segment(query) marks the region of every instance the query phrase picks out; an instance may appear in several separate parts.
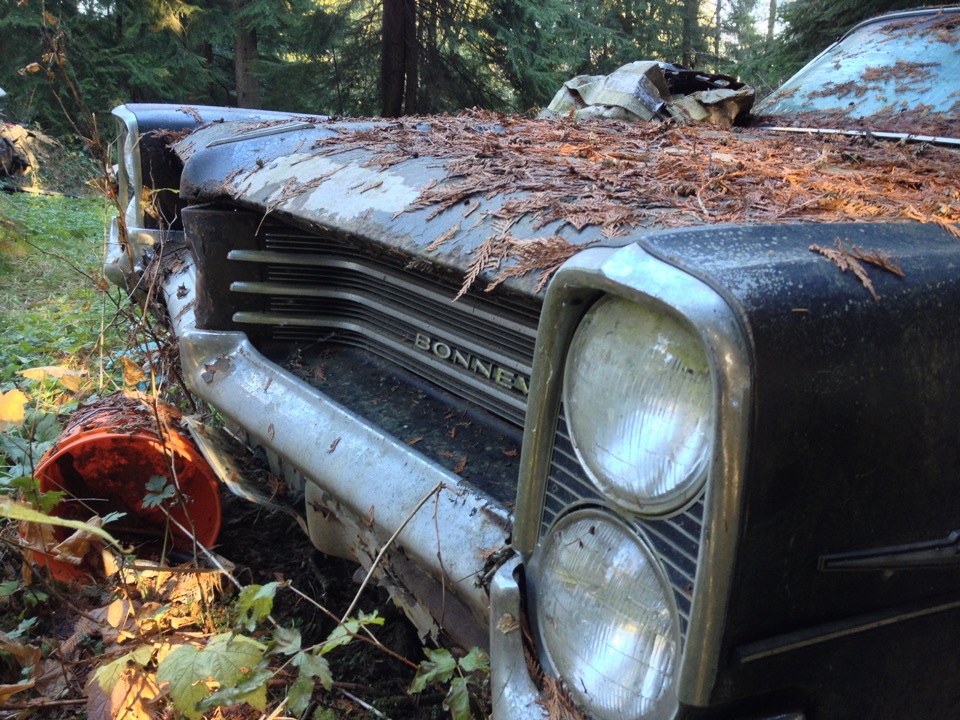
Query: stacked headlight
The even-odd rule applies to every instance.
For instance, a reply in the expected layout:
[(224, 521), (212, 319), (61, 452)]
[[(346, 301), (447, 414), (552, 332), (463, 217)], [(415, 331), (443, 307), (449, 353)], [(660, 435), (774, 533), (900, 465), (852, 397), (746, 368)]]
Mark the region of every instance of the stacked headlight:
[(596, 510), (577, 511), (558, 521), (541, 546), (534, 572), (538, 631), (546, 658), (578, 705), (594, 718), (659, 720), (673, 717), (677, 707), (675, 680), (679, 648), (678, 622), (671, 591), (655, 558), (642, 539), (618, 521)]
[(567, 360), (564, 381), (564, 403), (568, 427), (579, 458), (592, 482), (604, 495), (627, 510), (649, 516), (677, 511), (696, 494), (703, 481), (712, 448), (713, 416), (713, 388), (708, 360), (700, 340), (673, 315), (615, 297), (606, 297), (588, 312), (574, 335)]

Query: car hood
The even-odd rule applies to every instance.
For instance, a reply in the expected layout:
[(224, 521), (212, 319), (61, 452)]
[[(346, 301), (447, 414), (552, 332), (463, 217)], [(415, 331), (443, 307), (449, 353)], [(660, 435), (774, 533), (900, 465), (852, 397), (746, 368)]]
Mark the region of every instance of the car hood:
[(604, 121), (576, 123), (473, 111), (450, 117), (413, 118), (392, 122), (346, 122), (296, 118), (248, 123), (229, 122), (204, 126), (177, 144), (176, 151), (184, 163), (180, 198), (188, 202), (229, 202), (311, 230), (369, 239), (386, 249), (462, 278), (462, 292), (475, 283), (487, 289), (504, 282), (526, 292), (539, 292), (554, 269), (587, 245), (624, 246), (650, 230), (710, 224), (738, 225), (794, 222), (915, 221), (935, 223), (960, 236), (960, 175), (955, 152), (943, 147), (875, 142), (872, 138), (726, 130), (668, 124), (654, 125)]

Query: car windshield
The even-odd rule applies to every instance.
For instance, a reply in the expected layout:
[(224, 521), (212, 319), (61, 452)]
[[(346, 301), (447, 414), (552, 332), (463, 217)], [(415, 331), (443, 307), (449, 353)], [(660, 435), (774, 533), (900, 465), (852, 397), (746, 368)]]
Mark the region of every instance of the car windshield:
[(960, 137), (960, 8), (892, 14), (860, 25), (812, 61), (757, 107), (754, 113), (781, 118), (787, 124), (804, 124), (816, 127), (847, 127)]

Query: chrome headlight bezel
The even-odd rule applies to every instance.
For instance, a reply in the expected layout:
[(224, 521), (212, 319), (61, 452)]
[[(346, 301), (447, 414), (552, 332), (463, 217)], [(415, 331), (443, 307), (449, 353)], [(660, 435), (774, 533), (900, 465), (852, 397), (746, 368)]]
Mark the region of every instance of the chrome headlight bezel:
[[(537, 562), (539, 541), (550, 521), (567, 511), (556, 506), (570, 495), (563, 487), (563, 467), (554, 479), (554, 434), (544, 430), (555, 427), (561, 408), (562, 380), (566, 356), (573, 334), (591, 305), (607, 294), (668, 311), (683, 319), (701, 340), (713, 372), (715, 400), (715, 436), (705, 481), (695, 503), (702, 501), (702, 536), (708, 540), (699, 546), (696, 567), (709, 569), (710, 581), (684, 585), (679, 591), (691, 595), (682, 646), (697, 648), (695, 653), (681, 652), (678, 689), (681, 704), (702, 705), (710, 700), (720, 658), (723, 624), (714, 620), (724, 617), (729, 600), (740, 517), (750, 417), (753, 358), (748, 330), (743, 327), (738, 309), (703, 277), (682, 268), (676, 259), (659, 256), (637, 243), (617, 248), (593, 248), (582, 251), (558, 270), (550, 283), (540, 321), (525, 426), (512, 544), (530, 570)], [(666, 516), (656, 519), (638, 519), (638, 525), (675, 521)], [(527, 590), (535, 597), (531, 572), (527, 573)], [(632, 515), (619, 508), (620, 515)], [(676, 516), (684, 517), (685, 507)]]
[[(573, 508), (555, 522), (543, 539), (529, 569), (533, 622), (541, 661), (551, 674), (565, 679), (568, 693), (594, 718), (644, 717), (654, 720), (672, 717), (678, 707), (677, 684), (682, 653), (679, 615), (670, 582), (652, 546), (632, 527), (605, 507), (586, 505)], [(554, 556), (570, 558), (581, 554), (588, 560), (580, 569), (605, 582), (590, 583), (590, 578), (578, 573), (564, 587), (572, 588), (565, 599), (556, 591), (558, 578), (550, 576)], [(567, 600), (562, 624), (556, 624), (545, 606), (556, 600)], [(633, 617), (622, 610), (640, 611), (644, 601), (660, 604), (644, 617)], [(655, 667), (646, 662), (650, 656), (666, 658), (667, 671), (657, 676)], [(662, 686), (662, 694), (647, 698), (637, 686)], [(634, 583), (642, 573), (648, 580), (641, 598), (636, 595)], [(609, 582), (613, 573), (619, 573), (626, 583)], [(571, 673), (572, 666), (585, 670), (579, 674)], [(596, 663), (587, 662), (583, 655), (592, 655)], [(570, 648), (567, 656), (563, 657), (565, 643)], [(618, 546), (602, 546), (618, 540)], [(591, 548), (591, 543), (600, 543), (600, 548)], [(639, 649), (640, 658), (630, 654)], [(607, 663), (607, 674), (600, 667)], [(653, 704), (641, 709), (648, 700)], [(620, 702), (616, 704), (618, 686)]]

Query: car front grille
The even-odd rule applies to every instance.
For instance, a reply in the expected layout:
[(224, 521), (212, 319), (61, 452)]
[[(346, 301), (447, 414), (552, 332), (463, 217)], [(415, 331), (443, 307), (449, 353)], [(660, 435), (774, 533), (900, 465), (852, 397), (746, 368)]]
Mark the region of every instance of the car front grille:
[[(306, 356), (321, 357), (325, 346), (348, 348), (344, 355), (324, 361), (343, 382), (318, 384), (315, 373), (298, 373), (334, 398), (408, 442), (425, 437), (437, 422), (437, 412), (397, 417), (398, 409), (384, 406), (376, 378), (393, 368), (408, 386), (414, 378), (465, 405), (476, 407), (516, 431), (495, 430), (495, 422), (470, 428), (474, 435), (472, 457), (485, 451), (498, 457), (472, 465), (477, 476), (498, 474), (499, 489), (479, 486), (505, 503), (514, 500), (517, 460), (506, 461), (501, 455), (516, 457), (506, 446), (522, 432), (526, 401), (523, 388), (531, 375), (540, 301), (472, 293), (452, 303), (457, 287), (456, 279), (418, 269), (406, 256), (340, 238), (311, 234), (276, 224), (260, 231), (256, 250), (232, 250), (227, 259), (257, 265), (259, 280), (233, 282), (229, 289), (236, 298), (259, 298), (259, 309), (234, 312), (232, 319), (256, 338), (258, 346), (274, 359), (283, 356), (288, 367), (302, 371)], [(659, 554), (675, 593), (684, 638), (688, 627), (704, 513), (702, 494), (686, 511), (668, 519), (635, 521), (634, 526)], [(572, 504), (604, 502), (577, 461), (561, 411), (541, 525), (541, 535)], [(427, 407), (429, 400), (418, 396), (401, 401), (408, 389), (388, 391), (397, 403)], [(456, 448), (439, 449), (442, 436), (434, 449), (435, 459), (461, 456)], [(368, 372), (357, 370), (363, 355), (376, 359)], [(430, 454), (426, 441), (416, 447)]]
[[(689, 623), (697, 561), (702, 532), (704, 506), (702, 492), (695, 502), (683, 512), (667, 519), (647, 520), (634, 519), (632, 524), (637, 532), (644, 536), (659, 556), (673, 589), (681, 623), (681, 636), (685, 637)], [(566, 508), (575, 503), (600, 503), (604, 500), (587, 477), (576, 456), (561, 412), (557, 430), (541, 525), (541, 536), (547, 532), (554, 521), (560, 517)]]
[(285, 228), (271, 228), (262, 233), (258, 250), (232, 250), (227, 259), (259, 265), (261, 280), (231, 283), (231, 291), (237, 295), (261, 297), (260, 310), (235, 312), (232, 319), (242, 326), (265, 329), (267, 342), (306, 345), (328, 342), (357, 347), (413, 373), (511, 423), (522, 428), (539, 308), (473, 295), (452, 302), (457, 290), (456, 284), (406, 267), (403, 256), (382, 254), (376, 257), (362, 247), (340, 239), (307, 234)]

